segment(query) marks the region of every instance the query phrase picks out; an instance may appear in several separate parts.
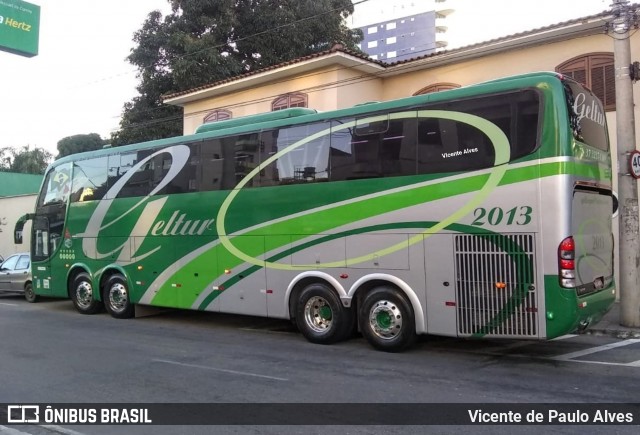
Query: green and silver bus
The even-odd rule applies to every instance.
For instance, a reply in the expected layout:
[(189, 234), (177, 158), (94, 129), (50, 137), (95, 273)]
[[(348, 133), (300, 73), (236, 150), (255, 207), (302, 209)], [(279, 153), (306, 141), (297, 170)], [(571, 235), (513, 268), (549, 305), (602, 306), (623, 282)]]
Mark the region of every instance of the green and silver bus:
[(176, 308), (291, 319), (308, 341), (326, 344), (344, 340), (359, 331), (374, 348), (395, 352), (409, 346), (418, 334), (481, 338), (549, 339), (588, 327), (604, 315), (615, 299), (612, 223), (612, 170), (605, 115), (601, 102), (586, 87), (555, 73), (531, 73), (453, 90), (321, 113), (303, 107), (205, 124), (191, 135), (78, 154), (59, 159), (49, 167), (33, 214), (22, 217), (16, 227), (16, 239), (21, 239), (24, 222), (31, 219), (31, 251), (34, 289), (37, 295), (70, 298), (80, 313), (93, 314), (104, 308), (115, 318), (133, 317), (137, 305)]

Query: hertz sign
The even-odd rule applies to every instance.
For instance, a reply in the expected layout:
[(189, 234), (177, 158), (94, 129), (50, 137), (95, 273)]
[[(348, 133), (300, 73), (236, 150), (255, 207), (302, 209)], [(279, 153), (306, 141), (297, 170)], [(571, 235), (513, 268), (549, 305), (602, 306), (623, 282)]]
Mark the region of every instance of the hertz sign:
[(40, 6), (31, 4), (20, 0), (0, 0), (0, 50), (28, 57), (34, 56), (38, 54), (40, 12)]

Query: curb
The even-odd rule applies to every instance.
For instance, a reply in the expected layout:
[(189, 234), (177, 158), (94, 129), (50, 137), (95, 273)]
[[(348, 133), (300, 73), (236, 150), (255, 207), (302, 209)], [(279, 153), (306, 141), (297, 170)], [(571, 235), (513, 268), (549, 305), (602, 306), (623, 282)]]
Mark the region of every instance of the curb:
[(636, 338), (640, 338), (640, 330), (625, 330), (609, 328), (593, 328), (585, 330), (580, 335), (609, 336), (622, 339)]

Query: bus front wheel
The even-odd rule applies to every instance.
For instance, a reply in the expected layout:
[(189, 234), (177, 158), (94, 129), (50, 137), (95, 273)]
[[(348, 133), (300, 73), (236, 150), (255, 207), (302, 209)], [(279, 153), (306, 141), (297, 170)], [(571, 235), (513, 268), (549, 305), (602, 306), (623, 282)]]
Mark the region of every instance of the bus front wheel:
[(70, 297), (77, 311), (82, 314), (94, 314), (98, 312), (102, 309), (102, 303), (96, 299), (91, 278), (86, 272), (81, 272), (74, 277), (71, 283), (70, 293)]
[(295, 320), (298, 328), (308, 341), (319, 344), (330, 344), (346, 339), (353, 329), (355, 320), (352, 310), (343, 306), (335, 291), (323, 283), (313, 283), (303, 288), (297, 299)]
[(359, 310), (358, 317), (360, 331), (368, 342), (377, 349), (389, 352), (398, 352), (410, 346), (414, 341), (416, 336), (414, 315), (411, 305), (400, 291), (390, 286), (382, 286), (373, 289), (365, 295)]
[(107, 280), (104, 290), (104, 299), (106, 308), (110, 315), (115, 318), (123, 319), (133, 317), (134, 313), (134, 305), (130, 302), (128, 285), (126, 279), (121, 274), (115, 274)]

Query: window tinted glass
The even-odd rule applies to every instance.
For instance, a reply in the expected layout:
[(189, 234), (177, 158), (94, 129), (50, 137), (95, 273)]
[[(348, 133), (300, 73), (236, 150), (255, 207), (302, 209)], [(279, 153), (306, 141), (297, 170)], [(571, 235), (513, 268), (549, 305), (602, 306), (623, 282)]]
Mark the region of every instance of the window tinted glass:
[[(228, 138), (224, 145), (226, 147), (231, 147), (231, 154), (234, 160), (234, 171), (235, 181), (234, 186), (244, 178), (254, 169), (258, 166), (260, 159), (259, 153), (262, 145), (260, 142), (260, 133), (252, 133)], [(252, 177), (244, 187), (253, 187), (258, 185), (259, 177)]]
[(43, 190), (40, 195), (38, 202), (39, 207), (51, 205), (57, 205), (66, 204), (67, 200), (69, 197), (71, 189), (70, 164), (63, 164), (50, 170), (46, 177)]
[[(108, 163), (108, 186), (112, 187), (126, 174), (125, 183), (114, 192), (118, 198), (145, 196), (149, 195), (153, 192), (157, 194), (168, 194), (185, 193), (197, 191), (197, 172), (200, 160), (200, 144), (185, 144), (171, 146), (163, 149), (159, 148), (149, 149), (123, 154), (119, 156), (109, 156)], [(179, 164), (175, 167), (174, 157), (178, 159)]]
[[(203, 142), (200, 148), (200, 152), (197, 158), (198, 165), (195, 165), (199, 172), (197, 176), (197, 185), (196, 190), (201, 191), (207, 191), (225, 189), (231, 189), (235, 184), (233, 145), (225, 147), (223, 142), (230, 142), (227, 137), (222, 139), (212, 139)], [(227, 177), (225, 180), (225, 173)]]
[[(316, 124), (303, 125), (262, 132), (261, 136), (264, 149), (261, 155), (261, 161), (265, 162), (278, 153), (282, 153), (278, 159), (268, 164), (260, 173), (260, 186), (328, 181), (329, 172), (329, 123), (318, 123)], [(316, 134), (320, 134), (312, 140), (306, 139)]]
[[(541, 106), (539, 93), (532, 89), (526, 89), (521, 91), (448, 102), (436, 103), (423, 108), (467, 113), (478, 116), (491, 122), (500, 128), (509, 140), (511, 148), (511, 160), (530, 154), (537, 148), (539, 133), (539, 122)], [(493, 147), (488, 137), (476, 128), (464, 123), (446, 120), (437, 120), (439, 125), (435, 125), (436, 120), (426, 120), (423, 128), (419, 126), (420, 144), (438, 142), (443, 148), (440, 157), (444, 161), (443, 170), (467, 170), (492, 166), (495, 158)], [(451, 160), (450, 154), (457, 154), (459, 151), (463, 157)], [(422, 157), (422, 161), (426, 164), (432, 159)], [(422, 154), (435, 154), (426, 152)]]
[(465, 123), (447, 119), (421, 118), (418, 123), (418, 173), (426, 173), (449, 172), (478, 169), (491, 167), (495, 160), (495, 152), (490, 140), (482, 131)]
[(330, 158), (331, 164), (331, 180), (336, 181), (352, 179), (408, 175), (416, 175), (416, 154), (417, 122), (415, 110), (406, 112), (390, 113), (387, 120), (378, 120), (376, 116), (371, 117), (372, 122), (367, 122), (366, 118), (356, 120), (348, 119), (332, 121)]
[(574, 136), (576, 139), (589, 145), (607, 151), (609, 147), (607, 136), (605, 113), (601, 101), (590, 92), (577, 83), (566, 81), (565, 86), (570, 122)]
[(71, 202), (79, 202), (102, 199), (107, 190), (107, 157), (101, 157), (92, 159), (76, 161), (73, 165), (73, 177)]

